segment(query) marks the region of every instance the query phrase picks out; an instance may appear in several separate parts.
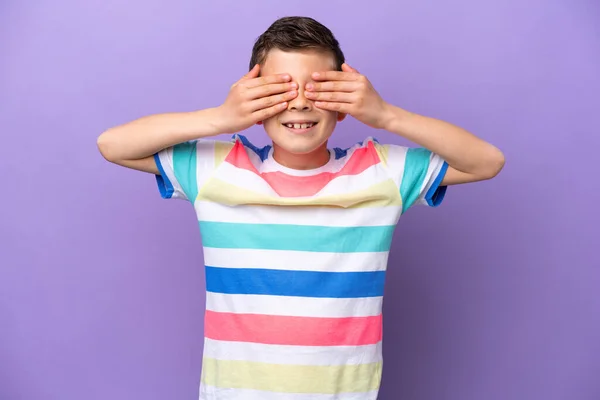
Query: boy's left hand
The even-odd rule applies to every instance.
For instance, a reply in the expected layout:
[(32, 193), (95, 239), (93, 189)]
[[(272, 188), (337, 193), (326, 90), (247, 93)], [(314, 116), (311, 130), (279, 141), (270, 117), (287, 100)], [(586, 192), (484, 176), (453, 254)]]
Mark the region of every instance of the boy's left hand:
[(306, 84), (304, 93), (307, 98), (315, 101), (316, 108), (348, 114), (373, 128), (380, 129), (384, 128), (387, 117), (388, 105), (377, 92), (367, 78), (349, 65), (344, 63), (341, 71), (313, 72), (312, 77), (315, 82)]

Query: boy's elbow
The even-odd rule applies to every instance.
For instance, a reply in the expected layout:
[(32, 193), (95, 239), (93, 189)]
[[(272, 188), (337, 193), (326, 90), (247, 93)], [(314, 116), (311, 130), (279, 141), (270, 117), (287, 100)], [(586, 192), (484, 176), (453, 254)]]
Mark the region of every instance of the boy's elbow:
[(116, 158), (113, 150), (115, 145), (112, 142), (111, 137), (110, 130), (107, 130), (100, 135), (97, 140), (97, 146), (100, 153), (107, 161), (112, 162), (116, 162)]
[(503, 153), (499, 149), (495, 148), (491, 153), (487, 159), (486, 165), (483, 171), (482, 170), (483, 179), (491, 179), (497, 176), (501, 171), (504, 167), (505, 163), (505, 158)]

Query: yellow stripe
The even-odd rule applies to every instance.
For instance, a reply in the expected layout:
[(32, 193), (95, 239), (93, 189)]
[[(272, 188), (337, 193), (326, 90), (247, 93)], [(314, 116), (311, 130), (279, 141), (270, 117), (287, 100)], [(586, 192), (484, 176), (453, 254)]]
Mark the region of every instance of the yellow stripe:
[(219, 141), (215, 141), (214, 146), (214, 153), (215, 169), (222, 163), (229, 153), (233, 147), (234, 143)]
[(387, 165), (387, 162), (389, 150), (389, 146), (387, 145), (382, 145), (375, 142), (373, 142), (375, 148), (378, 154), (380, 159), (384, 165)]
[(275, 364), (230, 360), (218, 360), (211, 358), (204, 358), (202, 372), (202, 382), (206, 385), (224, 388), (248, 389), (286, 393), (309, 393), (332, 394), (343, 392), (366, 392), (378, 389), (380, 385), (382, 367), (381, 362), (355, 365), (318, 366)]
[(198, 195), (198, 199), (232, 206), (253, 204), (258, 205), (299, 206), (325, 206), (349, 208), (370, 207), (402, 206), (402, 199), (395, 183), (390, 179), (383, 181), (363, 190), (347, 193), (306, 198), (300, 197), (282, 197), (259, 193), (233, 185), (216, 178), (212, 178), (203, 186)]

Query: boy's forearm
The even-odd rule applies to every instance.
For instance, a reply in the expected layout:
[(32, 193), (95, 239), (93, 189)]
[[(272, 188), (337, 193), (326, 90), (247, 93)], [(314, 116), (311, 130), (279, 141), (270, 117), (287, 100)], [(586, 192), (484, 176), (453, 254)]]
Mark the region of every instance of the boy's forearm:
[(387, 123), (385, 129), (401, 136), (441, 156), (450, 166), (459, 171), (485, 179), (495, 176), (500, 170), (504, 163), (504, 157), (499, 149), (459, 127), (444, 121), (412, 113), (395, 106), (389, 105)]
[(220, 134), (220, 128), (216, 125), (219, 120), (217, 115), (219, 111), (215, 107), (203, 110), (191, 112), (157, 114), (144, 117), (135, 120), (109, 129), (98, 138), (98, 146), (102, 154), (106, 159), (115, 161), (120, 160), (136, 160), (150, 156), (165, 148), (187, 141)]

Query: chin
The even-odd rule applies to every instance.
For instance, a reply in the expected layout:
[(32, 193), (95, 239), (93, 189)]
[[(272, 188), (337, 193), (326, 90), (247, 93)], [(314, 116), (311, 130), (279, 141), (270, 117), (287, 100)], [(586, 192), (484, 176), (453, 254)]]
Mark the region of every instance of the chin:
[(276, 145), (287, 152), (295, 154), (308, 154), (320, 149), (327, 144), (330, 135), (327, 135), (319, 132), (299, 134), (291, 134), (288, 132), (280, 132), (276, 135), (270, 137)]
[(279, 142), (274, 142), (277, 146), (289, 153), (299, 155), (304, 155), (312, 153), (322, 148), (326, 141), (322, 143), (304, 144), (285, 143)]

